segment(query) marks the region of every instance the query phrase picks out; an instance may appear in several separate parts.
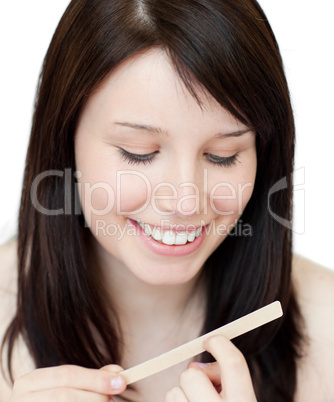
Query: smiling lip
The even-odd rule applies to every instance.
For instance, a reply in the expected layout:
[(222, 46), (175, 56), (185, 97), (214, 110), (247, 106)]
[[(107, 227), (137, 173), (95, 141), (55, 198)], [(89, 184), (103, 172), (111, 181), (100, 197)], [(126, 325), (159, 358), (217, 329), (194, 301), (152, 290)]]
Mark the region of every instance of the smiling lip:
[(206, 226), (204, 226), (200, 235), (192, 242), (187, 243), (183, 245), (168, 245), (159, 242), (155, 240), (150, 236), (147, 235), (138, 224), (137, 222), (129, 218), (127, 218), (128, 223), (134, 226), (139, 236), (138, 236), (142, 243), (152, 251), (157, 254), (167, 256), (184, 256), (192, 253), (196, 251), (200, 246), (204, 239), (206, 234), (204, 230)]
[[(188, 225), (182, 225), (178, 224), (180, 225), (167, 226), (149, 225), (152, 229), (155, 228), (156, 228), (162, 231), (171, 230), (175, 232), (185, 232), (189, 233), (198, 229), (202, 228), (202, 226), (196, 226), (192, 224)], [(134, 222), (140, 223), (140, 221), (136, 221)], [(148, 223), (142, 222), (143, 224), (147, 224)]]

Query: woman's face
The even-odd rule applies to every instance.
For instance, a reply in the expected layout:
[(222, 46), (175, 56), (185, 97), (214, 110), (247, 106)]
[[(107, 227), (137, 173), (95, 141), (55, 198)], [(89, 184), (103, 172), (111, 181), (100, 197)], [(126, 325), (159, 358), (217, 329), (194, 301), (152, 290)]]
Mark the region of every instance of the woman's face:
[[(201, 106), (186, 89), (163, 51), (150, 50), (127, 61), (117, 68), (89, 98), (81, 115), (75, 137), (75, 152), (79, 194), (86, 222), (109, 261), (124, 269), (130, 270), (136, 277), (149, 284), (182, 284), (195, 277), (207, 259), (232, 230), (250, 198), (253, 190), (257, 164), (254, 132), (237, 120), (217, 103), (209, 94), (198, 88)], [(244, 228), (239, 227), (237, 235), (243, 235)]]

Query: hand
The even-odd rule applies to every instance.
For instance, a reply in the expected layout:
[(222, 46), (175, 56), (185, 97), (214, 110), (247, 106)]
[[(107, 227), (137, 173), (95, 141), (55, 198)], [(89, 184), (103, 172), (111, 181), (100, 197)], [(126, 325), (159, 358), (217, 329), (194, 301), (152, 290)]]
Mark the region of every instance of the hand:
[(205, 365), (192, 362), (188, 365), (188, 369), (182, 373), (180, 381), (180, 386), (172, 389), (166, 394), (165, 402), (201, 402), (205, 401), (216, 402), (256, 402), (256, 398), (247, 364), (245, 359), (241, 352), (228, 340), (224, 337), (219, 335), (209, 338), (204, 345), (206, 350), (214, 356), (217, 362)]
[(105, 366), (99, 370), (83, 368), (78, 366), (70, 365), (65, 365), (56, 367), (37, 369), (30, 373), (19, 378), (14, 382), (13, 391), (9, 402), (56, 402), (61, 401), (78, 402), (106, 402), (113, 401), (111, 395), (121, 394), (126, 388), (125, 380), (117, 374), (123, 369), (119, 366), (113, 365)]

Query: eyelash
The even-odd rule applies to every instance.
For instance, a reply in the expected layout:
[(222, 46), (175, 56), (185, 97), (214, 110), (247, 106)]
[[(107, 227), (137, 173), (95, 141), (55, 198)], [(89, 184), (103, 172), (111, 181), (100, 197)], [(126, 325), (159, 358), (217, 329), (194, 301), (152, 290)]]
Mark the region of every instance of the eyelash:
[[(147, 154), (140, 155), (131, 153), (119, 147), (123, 160), (128, 162), (128, 164), (137, 165), (141, 163), (145, 165), (152, 162), (156, 154), (160, 151), (157, 151)], [(237, 158), (238, 157), (238, 153), (229, 157), (220, 157), (216, 155), (207, 153), (208, 161), (214, 165), (224, 167), (230, 167), (238, 162), (240, 163)]]

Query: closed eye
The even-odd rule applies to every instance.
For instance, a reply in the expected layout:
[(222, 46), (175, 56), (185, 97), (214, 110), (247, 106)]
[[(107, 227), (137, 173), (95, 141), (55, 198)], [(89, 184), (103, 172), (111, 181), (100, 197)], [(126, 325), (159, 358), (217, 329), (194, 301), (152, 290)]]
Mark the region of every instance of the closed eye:
[(220, 157), (220, 156), (208, 153), (206, 155), (208, 160), (213, 164), (216, 165), (226, 167), (230, 167), (238, 162), (240, 163), (237, 158), (238, 157), (238, 153), (235, 154), (229, 157)]
[(128, 163), (134, 165), (142, 163), (145, 165), (147, 163), (151, 163), (153, 160), (155, 156), (159, 151), (155, 151), (147, 154), (134, 154), (124, 150), (125, 149), (119, 148), (120, 151), (122, 156), (123, 160), (128, 161)]
[[(156, 151), (146, 154), (134, 154), (127, 151), (122, 148), (118, 148), (124, 161), (126, 161), (130, 164), (135, 165), (151, 163), (155, 157), (160, 151)], [(215, 154), (207, 153), (206, 157), (209, 162), (215, 165), (225, 167), (230, 167), (234, 165), (239, 162), (237, 158), (238, 153), (235, 154), (229, 157), (221, 157)]]

